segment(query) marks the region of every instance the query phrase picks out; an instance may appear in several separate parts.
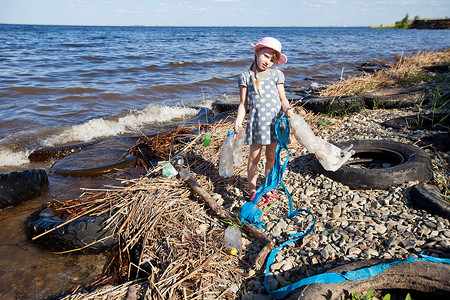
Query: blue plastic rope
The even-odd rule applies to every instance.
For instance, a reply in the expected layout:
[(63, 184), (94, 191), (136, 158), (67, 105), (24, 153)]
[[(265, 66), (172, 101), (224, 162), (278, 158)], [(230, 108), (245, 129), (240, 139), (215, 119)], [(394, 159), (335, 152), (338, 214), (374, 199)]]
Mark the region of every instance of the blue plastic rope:
[(267, 269), (264, 284), (264, 285), (272, 297), (278, 299), (282, 299), (288, 295), (292, 291), (302, 286), (319, 283), (343, 283), (349, 281), (354, 281), (367, 279), (375, 276), (395, 265), (402, 263), (425, 261), (439, 263), (443, 263), (450, 264), (450, 259), (444, 258), (437, 258), (421, 254), (419, 258), (415, 258), (411, 257), (405, 260), (400, 260), (389, 263), (377, 265), (353, 271), (349, 271), (343, 274), (337, 273), (324, 273), (305, 278), (292, 284), (271, 292), (268, 288), (267, 284), (268, 274)]

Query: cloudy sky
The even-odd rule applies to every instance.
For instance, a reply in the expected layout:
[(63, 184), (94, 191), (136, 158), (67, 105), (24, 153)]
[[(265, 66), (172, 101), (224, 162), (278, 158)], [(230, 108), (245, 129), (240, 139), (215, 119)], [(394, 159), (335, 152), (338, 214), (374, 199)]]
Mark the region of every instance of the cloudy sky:
[(449, 16), (450, 0), (289, 0), (196, 0), (188, 1), (166, 0), (162, 1), (142, 0), (0, 0), (0, 23), (19, 24), (99, 25), (142, 25), (165, 26), (369, 26), (382, 24), (386, 25), (402, 19), (408, 13), (411, 20), (416, 16), (424, 18), (441, 18)]

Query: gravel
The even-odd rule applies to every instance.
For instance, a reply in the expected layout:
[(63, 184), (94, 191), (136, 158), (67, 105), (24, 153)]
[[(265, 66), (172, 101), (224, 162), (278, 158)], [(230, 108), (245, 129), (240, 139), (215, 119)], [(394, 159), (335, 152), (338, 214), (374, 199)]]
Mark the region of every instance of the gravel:
[[(291, 139), (289, 164), (284, 174), (283, 180), (292, 197), (295, 209), (303, 208), (312, 211), (316, 218), (316, 226), (311, 240), (303, 246), (292, 243), (279, 251), (270, 269), (271, 274), (268, 284), (272, 291), (307, 277), (323, 272), (342, 264), (372, 258), (401, 260), (422, 254), (438, 257), (449, 257), (450, 243), (449, 220), (428, 213), (411, 206), (408, 197), (408, 190), (418, 182), (410, 182), (384, 190), (352, 190), (340, 183), (318, 174), (314, 174), (311, 169), (312, 156), (293, 139)], [(332, 125), (319, 129), (310, 123), (316, 135), (330, 142), (337, 142), (352, 139), (369, 139), (392, 140), (410, 144), (414, 144), (423, 137), (437, 132), (424, 130), (407, 130), (401, 131), (383, 127), (380, 123), (392, 118), (414, 114), (415, 108), (366, 110), (340, 118), (323, 117), (332, 121)], [(287, 197), (280, 187), (277, 191), (280, 200), (268, 210), (264, 207), (262, 220), (278, 246), (291, 234), (306, 231), (312, 223), (312, 217), (302, 213), (291, 219), (285, 217), (289, 209)], [(262, 283), (264, 279), (264, 269), (258, 272), (249, 271), (242, 299), (270, 299)], [(435, 173), (448, 181), (449, 175), (448, 165), (450, 153), (441, 152), (436, 154), (433, 150), (425, 149), (431, 157)], [(259, 244), (248, 237), (244, 241), (244, 259), (253, 263), (260, 248)], [(247, 199), (242, 195), (235, 209), (239, 209)]]

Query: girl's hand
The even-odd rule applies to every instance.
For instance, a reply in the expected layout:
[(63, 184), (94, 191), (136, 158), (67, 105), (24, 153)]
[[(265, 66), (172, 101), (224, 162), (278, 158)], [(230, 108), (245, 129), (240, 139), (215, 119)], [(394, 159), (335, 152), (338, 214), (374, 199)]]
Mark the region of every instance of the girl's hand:
[(243, 130), (243, 129), (242, 125), (239, 124), (235, 124), (234, 128), (234, 132), (237, 133), (241, 130)]
[(290, 118), (292, 112), (292, 108), (290, 107), (288, 107), (288, 108), (284, 110), (284, 115), (289, 118)]

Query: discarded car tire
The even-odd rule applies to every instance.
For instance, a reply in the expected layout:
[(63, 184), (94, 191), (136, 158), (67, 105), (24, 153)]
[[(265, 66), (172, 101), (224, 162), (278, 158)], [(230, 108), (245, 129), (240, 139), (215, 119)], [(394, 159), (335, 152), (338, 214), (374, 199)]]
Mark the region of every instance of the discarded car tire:
[(347, 163), (334, 172), (324, 170), (317, 158), (313, 158), (312, 165), (313, 171), (320, 173), (334, 180), (342, 183), (348, 186), (352, 189), (386, 189), (390, 187), (417, 180), (421, 183), (428, 182), (431, 178), (432, 174), (431, 172), (432, 168), (431, 159), (425, 151), (415, 146), (394, 141), (378, 140), (354, 140), (337, 143), (335, 144), (342, 149), (347, 149), (351, 144), (355, 153)]
[(371, 109), (382, 108), (388, 109), (391, 108), (402, 108), (414, 106), (416, 104), (418, 104), (425, 99), (425, 93), (423, 90), (414, 88), (390, 88), (366, 93), (362, 96), (364, 100), (365, 106)]
[(239, 103), (231, 103), (221, 102), (215, 101), (217, 102), (212, 103), (212, 109), (214, 113), (215, 114), (219, 114), (224, 112), (233, 111), (237, 111), (238, 107), (239, 107)]
[(57, 252), (72, 251), (76, 250), (82, 253), (97, 253), (106, 251), (118, 243), (118, 237), (115, 233), (115, 226), (107, 226), (110, 215), (106, 214), (98, 216), (83, 216), (68, 223), (64, 224), (67, 221), (56, 215), (49, 209), (46, 209), (32, 213), (29, 217), (26, 222), (27, 235), (32, 238), (48, 231), (49, 232), (35, 239), (34, 242), (39, 246), (48, 250)]
[(0, 174), (0, 209), (3, 208), (16, 205), (24, 201), (30, 200), (42, 194), (48, 186), (48, 179), (46, 171), (41, 169), (32, 169), (30, 170), (26, 170)]
[(436, 215), (446, 218), (450, 220), (450, 203), (445, 200), (437, 186), (430, 184), (417, 184), (412, 187), (410, 191), (410, 200), (413, 205), (418, 208), (425, 210), (430, 213)]
[(447, 132), (443, 133), (439, 133), (423, 137), (417, 143), (418, 146), (423, 148), (427, 147), (431, 147), (437, 151), (446, 152), (450, 151), (450, 132)]
[(192, 107), (198, 109), (199, 111), (195, 118), (187, 120), (182, 123), (184, 128), (185, 127), (195, 126), (208, 124), (210, 123), (210, 119), (213, 115), (214, 114), (212, 110), (208, 108), (199, 106), (197, 107)]
[(402, 117), (400, 117), (388, 120), (382, 123), (383, 126), (390, 127), (396, 129), (403, 130), (407, 129), (410, 130), (424, 130), (447, 131), (450, 127), (450, 113), (428, 113), (426, 114), (418, 114)]
[(37, 149), (30, 153), (28, 159), (32, 162), (43, 162), (53, 160), (61, 159), (71, 154), (79, 151), (89, 146), (96, 144), (101, 141), (97, 140), (99, 141), (95, 141), (84, 143), (69, 145), (49, 147), (45, 147)]
[[(119, 149), (93, 148), (79, 153), (73, 154), (55, 163), (52, 167), (52, 172), (62, 176), (82, 177), (89, 176), (97, 176), (110, 173), (136, 165), (137, 161), (136, 156), (132, 155), (116, 161), (113, 161), (114, 154), (119, 154), (118, 158), (127, 150), (123, 149)], [(83, 160), (90, 157), (98, 156), (100, 151), (118, 152), (116, 153), (105, 153), (104, 160), (112, 160), (113, 162), (98, 166), (91, 167), (89, 166), (83, 166)]]
[[(367, 279), (354, 281), (349, 281), (342, 283), (322, 284), (311, 284), (288, 299), (310, 300), (308, 299), (323, 300), (349, 299), (350, 293), (353, 292), (359, 295), (363, 295), (368, 291), (394, 291), (403, 290), (411, 293), (412, 298), (415, 299), (415, 293), (425, 294), (432, 299), (448, 299), (450, 292), (450, 265), (445, 263), (439, 263), (424, 261), (417, 262), (398, 263), (377, 275)], [(371, 260), (352, 263), (341, 266), (331, 270), (327, 273), (333, 272), (342, 274), (349, 271), (354, 271), (363, 268), (380, 264), (392, 262), (392, 260)]]
[(343, 96), (339, 97), (338, 96), (334, 97), (321, 97), (305, 99), (301, 101), (302, 107), (308, 110), (312, 111), (316, 113), (322, 113), (326, 114), (333, 113), (339, 114), (355, 112), (360, 111), (364, 106), (364, 102), (362, 97), (354, 96)]

